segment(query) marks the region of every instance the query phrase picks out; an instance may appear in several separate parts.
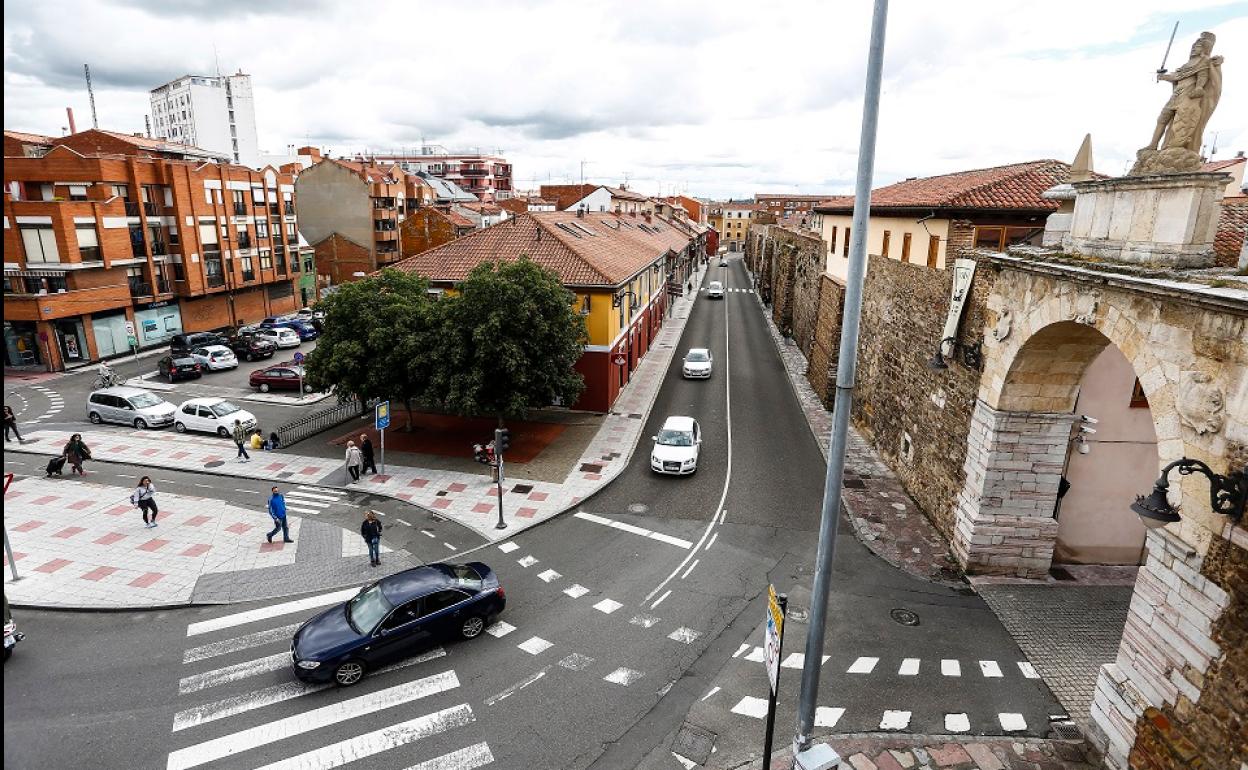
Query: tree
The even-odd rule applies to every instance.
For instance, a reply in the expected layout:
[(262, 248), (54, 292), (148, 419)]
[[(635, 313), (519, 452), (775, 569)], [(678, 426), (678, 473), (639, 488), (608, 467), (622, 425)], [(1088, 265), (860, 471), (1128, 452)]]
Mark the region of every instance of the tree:
[(356, 396), (362, 403), (372, 398), (402, 401), (408, 408), (410, 430), (410, 413), (413, 403), (427, 400), (436, 353), (435, 340), (438, 330), (438, 315), (425, 278), (388, 268), (376, 275), (343, 285), (317, 304), (326, 311), (324, 331), (307, 360), (307, 382), (319, 391), (333, 385), (342, 401)]
[(517, 261), (479, 264), (457, 288), (458, 293), (438, 301), (442, 327), (437, 369), (432, 390), (446, 411), (461, 415), (493, 414), (501, 418), (523, 418), (529, 410), (557, 403), (572, 404), (584, 390), (584, 380), (574, 368), (588, 338), (584, 318), (573, 307), (575, 296), (563, 286), (558, 276), (523, 256)]

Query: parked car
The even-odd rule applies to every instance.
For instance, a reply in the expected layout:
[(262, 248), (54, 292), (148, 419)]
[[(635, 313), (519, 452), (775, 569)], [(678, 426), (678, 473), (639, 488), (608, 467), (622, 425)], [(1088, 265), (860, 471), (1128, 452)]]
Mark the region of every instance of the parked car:
[(188, 355), (193, 349), (213, 345), (223, 345), (227, 341), (225, 336), (216, 332), (195, 332), (174, 335), (170, 341), (171, 354), (175, 357)]
[(311, 323), (291, 318), (285, 318), (269, 317), (260, 322), (260, 328), (281, 328), (283, 327), (291, 329), (297, 333), (301, 341), (314, 340), (320, 335)]
[(201, 366), (190, 356), (171, 356), (162, 357), (158, 362), (158, 373), (172, 383), (180, 380), (197, 379), (202, 376)]
[(505, 592), (493, 570), (481, 562), (458, 565), (436, 563), (405, 570), (366, 586), (352, 599), (322, 612), (303, 624), (294, 635), (291, 651), (294, 675), (301, 681), (349, 686), (358, 683), (367, 671), (392, 660), (407, 657), (447, 637), (469, 639), (477, 638), (505, 609)]
[(713, 362), (713, 357), (710, 350), (705, 348), (691, 348), (683, 359), (682, 368), (682, 375), (686, 378), (709, 378), (712, 372)]
[(205, 369), (209, 371), (227, 370), (237, 368), (238, 360), (232, 351), (226, 345), (212, 345), (204, 347), (199, 347), (192, 350), (191, 357)]
[(125, 386), (117, 386), (94, 391), (89, 395), (86, 409), (88, 418), (94, 424), (108, 422), (131, 425), (137, 429), (166, 426), (173, 423), (176, 407), (148, 390)]
[(253, 331), (245, 332), (241, 330), (239, 332), (229, 337), (226, 344), (235, 354), (237, 358), (248, 361), (272, 357), (276, 350), (275, 342), (261, 338)]
[(701, 436), (698, 424), (693, 418), (682, 416), (671, 416), (666, 419), (658, 434), (652, 437), (654, 444), (651, 456), (651, 469), (659, 473), (681, 475), (693, 474), (696, 470), (700, 452)]
[(20, 631), (17, 630), (16, 623), (12, 616), (9, 604), (6, 595), (3, 599), (4, 646), (4, 661), (9, 659), (16, 644), (24, 639), (25, 635)]
[[(305, 374), (303, 367), (292, 363), (285, 363), (258, 370), (252, 372), (249, 378), (250, 385), (262, 392), (268, 392), (272, 390), (300, 390), (301, 379)], [(304, 382), (303, 387), (304, 392), (311, 392), (311, 387)]]
[(229, 401), (218, 397), (190, 398), (179, 406), (175, 420), (175, 430), (180, 433), (191, 431), (215, 433), (224, 438), (229, 438), (232, 433), (235, 420), (239, 421), (242, 427), (249, 432), (255, 429), (259, 422), (251, 412), (242, 409)]
[(286, 327), (279, 327), (275, 328), (256, 328), (255, 335), (261, 339), (274, 343), (275, 347), (284, 349), (298, 347), (301, 341), (299, 335), (293, 329)]
[(723, 284), (719, 281), (712, 281), (708, 286), (708, 298), (718, 298), (722, 299), (724, 296), (724, 291)]

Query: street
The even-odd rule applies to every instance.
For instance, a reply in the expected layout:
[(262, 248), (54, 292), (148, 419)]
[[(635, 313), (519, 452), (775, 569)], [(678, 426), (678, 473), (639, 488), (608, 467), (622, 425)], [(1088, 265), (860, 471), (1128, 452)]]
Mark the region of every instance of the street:
[[(350, 690), (301, 685), (289, 672), (289, 639), (300, 622), (355, 592), (348, 588), (229, 605), (114, 613), (16, 611), (27, 638), (6, 667), (5, 767), (331, 767), (363, 759), (369, 767), (677, 767), (670, 751), (683, 725), (711, 733), (720, 757), (760, 748), (768, 681), (761, 660), (763, 601), (768, 581), (790, 595), (776, 741), (785, 745), (792, 735), (824, 473), (823, 460), (793, 394), (740, 260), (725, 269), (711, 266), (704, 280), (724, 280), (726, 297), (696, 302), (630, 463), (618, 479), (572, 511), (497, 544), (397, 500), (350, 492), (317, 509), (317, 521), (356, 531), (363, 506), (418, 526), (387, 526), (385, 544), (425, 562), (448, 557), (484, 561), (494, 567), (507, 591), (508, 609), (486, 635), (471, 641), (445, 644), (375, 672)], [(872, 555), (841, 523), (817, 727), (839, 731), (1043, 736), (1060, 707), (984, 602), (967, 589), (947, 588), (910, 577)], [(669, 415), (692, 416), (704, 431), (698, 471), (689, 477), (663, 477), (649, 471), (649, 438)], [(151, 474), (169, 492), (186, 492), (260, 509), (268, 483), (162, 470)], [(682, 380), (679, 359), (690, 346), (713, 350), (717, 367), (709, 381)], [(129, 489), (142, 468), (96, 463), (89, 481)], [(39, 474), (43, 458), (6, 452), (6, 472)], [(56, 426), (79, 420), (82, 377), (76, 377)], [(216, 373), (177, 390), (230, 389)], [(290, 408), (255, 403), (263, 423)]]

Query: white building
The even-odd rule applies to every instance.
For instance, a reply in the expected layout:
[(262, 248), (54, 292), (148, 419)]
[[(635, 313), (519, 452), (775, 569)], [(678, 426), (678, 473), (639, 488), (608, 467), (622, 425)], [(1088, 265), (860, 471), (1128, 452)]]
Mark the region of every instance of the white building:
[(235, 163), (258, 168), (260, 163), (253, 94), (250, 76), (240, 72), (234, 75), (216, 76), (187, 75), (152, 90), (151, 95), (153, 135), (158, 138), (226, 153)]

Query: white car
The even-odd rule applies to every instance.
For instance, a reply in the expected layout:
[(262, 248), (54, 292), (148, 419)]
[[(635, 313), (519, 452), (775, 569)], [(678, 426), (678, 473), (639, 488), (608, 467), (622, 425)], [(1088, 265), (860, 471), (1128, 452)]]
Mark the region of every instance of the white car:
[(691, 348), (683, 359), (682, 374), (685, 378), (709, 378), (712, 372), (713, 362), (713, 357), (709, 349), (701, 348)]
[(652, 470), (659, 473), (679, 475), (691, 474), (696, 471), (701, 441), (701, 436), (698, 424), (692, 417), (672, 416), (667, 418), (658, 434), (652, 437), (654, 444), (650, 460)]
[(240, 408), (227, 400), (217, 397), (207, 397), (190, 399), (182, 403), (175, 414), (175, 430), (180, 433), (191, 431), (214, 433), (227, 438), (232, 435), (235, 419), (249, 433), (257, 427), (257, 419), (253, 414)]
[(277, 348), (291, 348), (298, 347), (301, 341), (299, 336), (294, 330), (287, 327), (277, 327), (273, 328), (258, 328), (255, 332), (256, 336), (274, 343)]
[(719, 264), (720, 267), (726, 267), (728, 266), (728, 262), (726, 257), (721, 257)]
[(708, 298), (724, 298), (724, 291), (723, 284), (719, 281), (712, 281), (708, 286)]
[(193, 349), (189, 356), (203, 367), (211, 371), (237, 368), (239, 362), (232, 350), (222, 345), (211, 345)]

